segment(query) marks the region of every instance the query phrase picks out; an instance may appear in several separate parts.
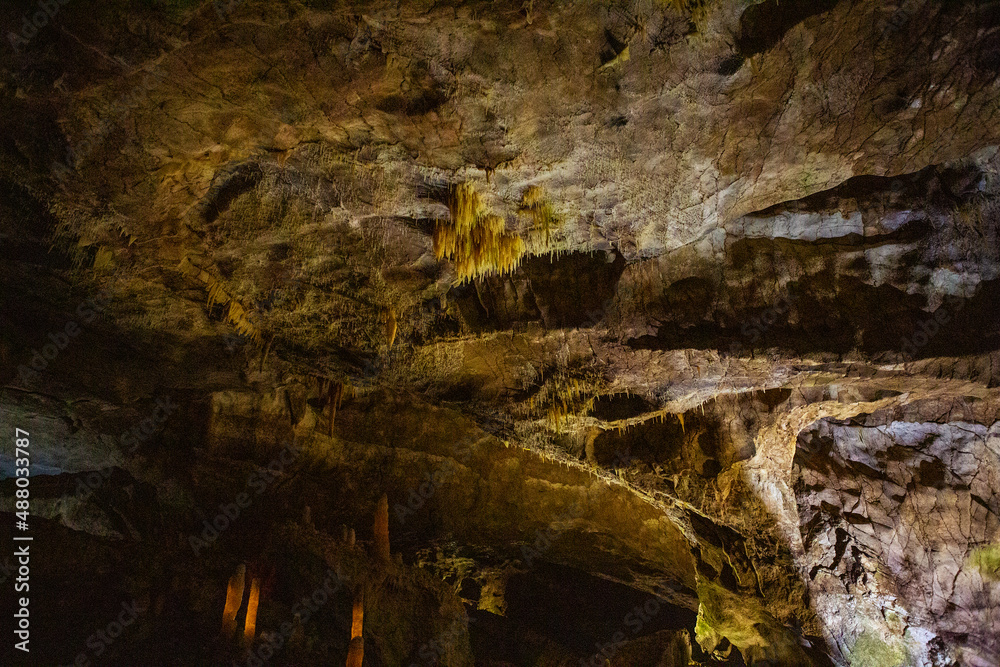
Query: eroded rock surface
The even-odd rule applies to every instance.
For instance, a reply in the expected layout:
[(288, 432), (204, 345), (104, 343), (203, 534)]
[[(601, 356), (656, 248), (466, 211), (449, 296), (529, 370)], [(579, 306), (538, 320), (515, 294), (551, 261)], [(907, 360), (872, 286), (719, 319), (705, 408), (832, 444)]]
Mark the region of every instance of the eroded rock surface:
[[(20, 0), (0, 10), (8, 36), (0, 83), (0, 423), (32, 433), (32, 529), (52, 549), (38, 560), (37, 636), (59, 637), (38, 650), (46, 664), (69, 664), (83, 651), (96, 664), (228, 664), (247, 655), (218, 636), (227, 583), (240, 564), (262, 584), (255, 645), (274, 649), (273, 664), (342, 664), (348, 653), (355, 600), (365, 599), (365, 665), (727, 665), (984, 666), (999, 663), (1000, 494), (1000, 152), (1000, 12), (995, 1), (764, 1), (420, 2), (174, 2), (67, 4), (32, 36), (15, 32), (36, 6)], [(488, 270), (467, 282), (434, 241), (486, 220), (505, 250), (468, 241)], [(98, 656), (86, 641), (129, 603), (141, 610), (133, 626)], [(0, 452), (0, 512), (12, 517), (15, 459)], [(380, 558), (373, 512), (388, 496), (391, 559)], [(307, 619), (295, 603), (324, 589), (328, 596)], [(471, 213), (456, 201), (458, 186), (479, 198)], [(489, 262), (517, 264), (510, 273), (489, 273)]]

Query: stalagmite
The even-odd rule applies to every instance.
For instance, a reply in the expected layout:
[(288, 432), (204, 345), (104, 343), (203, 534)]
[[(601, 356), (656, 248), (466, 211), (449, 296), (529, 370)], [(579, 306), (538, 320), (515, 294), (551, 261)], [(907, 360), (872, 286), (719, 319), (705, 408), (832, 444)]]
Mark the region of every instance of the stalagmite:
[(364, 595), (363, 591), (358, 591), (354, 600), (352, 612), (352, 617), (351, 638), (346, 666), (349, 667), (361, 667), (363, 660), (364, 649), (363, 630), (364, 600)]
[(364, 599), (363, 591), (359, 591), (354, 600), (352, 612), (352, 622), (351, 639), (362, 637), (363, 629)]
[(386, 494), (382, 494), (377, 506), (374, 519), (374, 544), (375, 556), (378, 562), (387, 565), (390, 561), (389, 528), (388, 521), (388, 499)]
[(244, 631), (244, 642), (248, 645), (252, 643), (255, 637), (256, 619), (257, 610), (259, 599), (259, 579), (255, 578), (252, 581), (248, 602)]
[(328, 415), (329, 413), (328, 426), (328, 436), (333, 436), (334, 425), (337, 411), (341, 405), (343, 394), (343, 383), (338, 382), (331, 384), (327, 395)]
[(235, 620), (242, 602), (245, 580), (244, 582), (246, 567), (242, 563), (237, 569), (236, 573), (230, 579), (228, 585), (226, 602), (223, 614), (222, 633), (223, 637), (228, 638), (232, 638), (235, 634), (236, 628), (236, 624)]
[(349, 667), (362, 667), (364, 651), (364, 640), (360, 636), (351, 640), (346, 665)]
[(397, 328), (398, 328), (396, 315), (394, 310), (390, 309), (386, 314), (385, 323), (385, 330), (387, 345), (390, 350), (393, 345), (397, 332)]

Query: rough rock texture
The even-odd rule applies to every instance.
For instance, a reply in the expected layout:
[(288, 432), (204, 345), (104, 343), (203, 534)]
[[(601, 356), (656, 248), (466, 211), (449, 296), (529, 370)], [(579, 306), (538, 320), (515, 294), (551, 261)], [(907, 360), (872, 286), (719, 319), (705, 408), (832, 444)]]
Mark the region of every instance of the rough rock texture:
[[(0, 8), (6, 40), (0, 68), (0, 424), (32, 433), (32, 526), (41, 548), (34, 566), (39, 664), (69, 664), (81, 651), (96, 664), (246, 664), (246, 650), (218, 638), (227, 580), (241, 563), (262, 582), (255, 651), (274, 646), (273, 664), (340, 664), (347, 658), (353, 600), (365, 595), (365, 665), (730, 665), (981, 666), (1000, 664), (1000, 460), (1000, 95), (1000, 5), (990, 0), (841, 0), (351, 2), (344, 0), (65, 4), (30, 36), (21, 25), (38, 7), (24, 0)], [(463, 281), (433, 245), (463, 183), (526, 249), (515, 272)], [(143, 610), (123, 635), (98, 654), (88, 640), (126, 605)], [(390, 563), (373, 555), (372, 515), (383, 493), (389, 497)], [(0, 511), (12, 526), (15, 460), (0, 450)], [(295, 603), (326, 589), (328, 600), (305, 618)], [(242, 492), (250, 502), (211, 533)]]
[[(946, 646), (962, 645), (962, 663), (991, 665), (996, 655), (991, 646), (967, 631), (973, 627), (996, 633), (995, 596), (988, 574), (971, 567), (976, 545), (987, 543), (997, 534), (996, 496), (997, 428), (957, 420), (944, 423), (902, 420), (883, 423), (877, 413), (863, 419), (823, 420), (801, 435), (797, 456), (796, 496), (807, 560), (815, 564), (810, 574), (815, 584), (815, 606), (830, 616), (834, 637), (854, 637), (880, 656), (910, 655), (925, 661), (941, 660), (947, 653)], [(878, 609), (885, 622), (872, 628), (864, 623)]]

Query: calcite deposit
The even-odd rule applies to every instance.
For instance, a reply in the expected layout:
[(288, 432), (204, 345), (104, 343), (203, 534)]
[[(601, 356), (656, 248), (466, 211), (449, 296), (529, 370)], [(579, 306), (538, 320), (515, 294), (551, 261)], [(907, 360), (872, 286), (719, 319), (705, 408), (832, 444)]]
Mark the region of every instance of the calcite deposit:
[[(4, 545), (18, 530), (16, 428), (30, 433), (31, 654), (5, 643), (3, 664), (55, 665), (680, 666), (994, 667), (1000, 660), (1000, 5), (993, 0), (374, 0), (161, 0), (52, 3), (13, 0), (0, 9), (0, 517)], [(12, 549), (0, 551), (5, 616), (14, 612)]]

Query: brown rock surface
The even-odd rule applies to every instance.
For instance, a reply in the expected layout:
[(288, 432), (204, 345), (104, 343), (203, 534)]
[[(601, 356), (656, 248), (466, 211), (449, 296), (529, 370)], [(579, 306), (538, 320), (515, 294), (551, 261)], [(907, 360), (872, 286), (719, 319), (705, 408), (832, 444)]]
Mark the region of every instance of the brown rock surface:
[[(994, 1), (645, 0), (414, 2), (284, 1), (66, 3), (31, 37), (16, 31), (38, 7), (20, 0), (0, 10), (8, 41), (0, 63), (0, 430), (26, 429), (32, 436), (32, 527), (39, 543), (36, 636), (44, 664), (69, 664), (82, 652), (96, 664), (227, 664), (247, 657), (217, 635), (228, 579), (242, 562), (261, 587), (253, 651), (271, 650), (273, 664), (345, 664), (355, 595), (364, 595), (364, 665), (671, 665), (984, 666), (1000, 663), (1000, 431), (1000, 116), (1000, 13)], [(516, 270), (460, 282), (453, 262), (436, 258), (435, 231), (457, 213), (456, 186), (470, 184), (506, 238), (520, 237), (527, 251)], [(133, 625), (98, 655), (87, 641), (125, 606), (140, 608)], [(13, 525), (15, 457), (0, 450), (3, 526)], [(390, 556), (372, 527), (372, 509), (387, 496)]]

